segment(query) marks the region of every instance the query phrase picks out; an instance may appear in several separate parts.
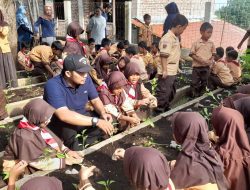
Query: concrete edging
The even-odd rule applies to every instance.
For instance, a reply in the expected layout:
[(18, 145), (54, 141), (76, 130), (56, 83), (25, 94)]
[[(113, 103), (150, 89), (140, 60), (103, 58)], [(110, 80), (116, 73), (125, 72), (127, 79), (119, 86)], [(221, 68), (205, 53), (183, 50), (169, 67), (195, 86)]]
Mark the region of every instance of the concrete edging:
[[(116, 135), (108, 139), (103, 141), (84, 150), (83, 151), (84, 154), (87, 155), (93, 153), (103, 147), (107, 145), (123, 138), (124, 137), (148, 126), (149, 125), (145, 122), (143, 123), (142, 123), (136, 127), (129, 129), (129, 130), (122, 133)], [(151, 119), (154, 123), (164, 117), (166, 117), (176, 112), (192, 105), (198, 102), (207, 97), (206, 93), (205, 95), (202, 96), (184, 104), (177, 107), (167, 112), (161, 114)], [(40, 176), (44, 176), (56, 170), (51, 170), (53, 171), (40, 171), (28, 176), (27, 176), (16, 182), (16, 186), (20, 187), (23, 184), (30, 179), (36, 177)], [(220, 92), (224, 89), (218, 89), (212, 92), (214, 93), (212, 94)], [(7, 186), (0, 189), (1, 190), (7, 190)]]

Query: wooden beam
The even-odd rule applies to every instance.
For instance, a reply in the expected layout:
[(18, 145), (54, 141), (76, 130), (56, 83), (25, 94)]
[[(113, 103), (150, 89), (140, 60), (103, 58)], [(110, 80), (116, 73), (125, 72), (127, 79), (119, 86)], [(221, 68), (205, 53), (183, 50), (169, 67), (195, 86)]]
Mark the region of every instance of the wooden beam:
[(113, 25), (113, 35), (115, 41), (116, 39), (116, 0), (112, 0), (112, 11)]

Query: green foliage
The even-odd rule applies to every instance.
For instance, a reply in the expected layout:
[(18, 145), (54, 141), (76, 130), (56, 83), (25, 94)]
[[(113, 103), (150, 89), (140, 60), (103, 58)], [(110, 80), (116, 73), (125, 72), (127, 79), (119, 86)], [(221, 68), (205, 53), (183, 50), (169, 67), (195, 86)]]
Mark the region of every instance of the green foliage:
[(10, 174), (9, 172), (3, 172), (2, 174), (2, 178), (3, 180), (7, 180), (9, 178)]
[(111, 190), (111, 187), (110, 187), (112, 183), (116, 182), (113, 180), (107, 179), (109, 180), (103, 181), (98, 181), (97, 184), (104, 186), (105, 190)]
[(85, 143), (87, 142), (86, 141), (88, 137), (87, 133), (86, 135), (87, 129), (84, 130), (80, 133), (82, 134), (77, 134), (75, 138), (78, 138), (82, 140), (82, 143), (78, 145), (81, 146), (82, 146), (84, 150), (85, 149), (90, 145)]
[(159, 79), (155, 78), (153, 79), (152, 79), (150, 83), (151, 83), (152, 87), (152, 95), (155, 95), (156, 93), (157, 82), (158, 80)]
[(238, 26), (242, 28), (247, 29), (250, 23), (250, 19), (249, 21), (250, 15), (250, 1), (248, 0), (230, 0), (226, 6), (224, 6), (214, 13), (218, 16), (218, 17), (230, 23)]
[(145, 120), (144, 121), (145, 124), (152, 127), (153, 129), (155, 126), (155, 125), (151, 118), (150, 117)]

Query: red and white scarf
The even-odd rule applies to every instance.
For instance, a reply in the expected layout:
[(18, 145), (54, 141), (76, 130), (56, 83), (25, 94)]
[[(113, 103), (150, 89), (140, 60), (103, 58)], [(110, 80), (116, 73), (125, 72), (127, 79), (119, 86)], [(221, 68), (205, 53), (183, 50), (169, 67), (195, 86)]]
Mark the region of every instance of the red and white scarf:
[(130, 88), (128, 92), (128, 96), (132, 99), (136, 99), (136, 93), (135, 88), (136, 90), (137, 83), (135, 84), (131, 84), (133, 83), (128, 82), (128, 84), (130, 87)]
[(24, 116), (23, 119), (19, 122), (18, 127), (20, 129), (30, 129), (35, 131), (40, 130), (41, 130), (41, 135), (44, 140), (46, 143), (47, 144), (54, 149), (58, 151), (60, 151), (59, 145), (58, 144), (54, 138), (52, 136), (46, 129), (42, 128), (39, 127), (29, 123), (27, 119)]

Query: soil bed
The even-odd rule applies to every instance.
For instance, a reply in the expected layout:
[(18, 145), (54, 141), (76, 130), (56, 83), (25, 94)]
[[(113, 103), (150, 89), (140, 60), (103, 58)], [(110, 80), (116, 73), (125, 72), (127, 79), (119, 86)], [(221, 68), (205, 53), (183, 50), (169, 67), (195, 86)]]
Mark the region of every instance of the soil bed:
[[(155, 123), (155, 127), (153, 128), (149, 126), (138, 131), (106, 146), (91, 154), (85, 156), (84, 164), (88, 166), (95, 165), (102, 171), (101, 175), (93, 178), (93, 183), (96, 189), (105, 189), (101, 186), (95, 182), (101, 181), (105, 181), (109, 179), (116, 181), (111, 186), (111, 190), (128, 190), (133, 189), (124, 174), (122, 161), (115, 161), (117, 162), (111, 160), (112, 155), (116, 148), (127, 148), (133, 146), (152, 146), (158, 149), (165, 155), (168, 160), (174, 160), (178, 154), (178, 150), (170, 148), (169, 147), (171, 140), (173, 140), (172, 135), (172, 130), (170, 124), (170, 117), (163, 118), (156, 122)], [(231, 89), (229, 90), (225, 90), (220, 93), (214, 95), (214, 97), (219, 98), (218, 102), (214, 100), (212, 96), (210, 96), (203, 100), (198, 103), (204, 106), (197, 106), (197, 104), (191, 106), (187, 108), (183, 109), (183, 111), (195, 111), (202, 112), (203, 108), (208, 108), (208, 112), (211, 116), (212, 104), (217, 104), (222, 99), (228, 96), (233, 93), (235, 89)], [(52, 173), (51, 172), (51, 176), (55, 176), (63, 181), (64, 190), (65, 189), (69, 190), (74, 189), (73, 183), (78, 183), (78, 175), (67, 175), (62, 171), (57, 171)], [(159, 144), (165, 144), (163, 145), (154, 145), (154, 143)]]
[(27, 88), (12, 90), (7, 92), (6, 97), (8, 103), (11, 103), (20, 101), (36, 97), (44, 95), (43, 94), (44, 90), (43, 86), (36, 86), (34, 87)]

